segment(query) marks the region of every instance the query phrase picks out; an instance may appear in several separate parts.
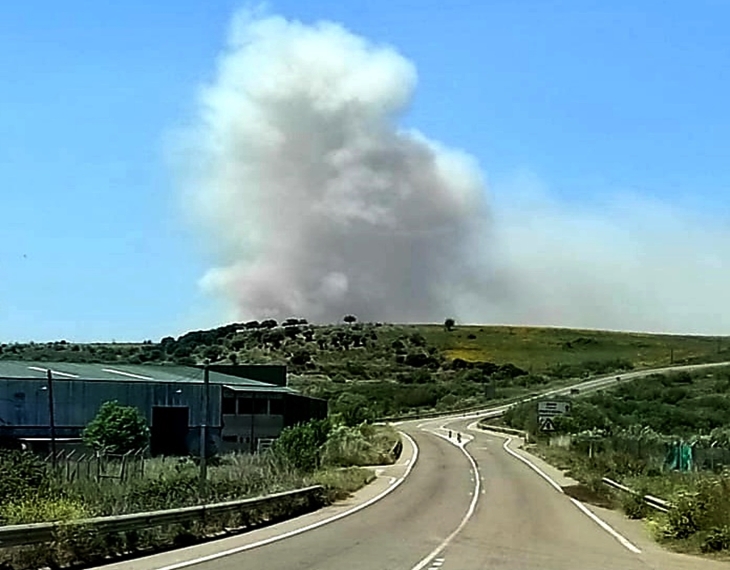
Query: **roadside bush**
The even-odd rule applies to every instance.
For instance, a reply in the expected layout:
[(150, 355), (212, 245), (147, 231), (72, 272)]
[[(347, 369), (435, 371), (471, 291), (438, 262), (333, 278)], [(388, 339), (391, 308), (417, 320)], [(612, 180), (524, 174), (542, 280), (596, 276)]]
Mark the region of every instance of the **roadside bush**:
[(15, 499), (23, 498), (31, 494), (37, 494), (46, 490), (49, 480), (45, 466), (41, 460), (30, 452), (13, 450), (0, 450), (0, 505)]
[(320, 464), (322, 447), (325, 443), (332, 427), (328, 419), (316, 420), (286, 428), (282, 431), (280, 436), (274, 443), (272, 447), (273, 452), (288, 461), (295, 467), (306, 472), (314, 471)]
[(703, 516), (703, 501), (699, 493), (681, 493), (675, 498), (673, 507), (667, 515), (667, 521), (664, 530), (665, 538), (684, 539), (691, 536), (701, 529), (701, 524)]
[(730, 527), (726, 525), (719, 527), (714, 527), (707, 533), (702, 542), (700, 548), (704, 552), (716, 552), (730, 549)]
[(371, 470), (358, 467), (351, 467), (344, 469), (331, 469), (318, 471), (313, 476), (311, 483), (321, 485), (325, 488), (326, 501), (330, 502), (347, 498), (353, 492), (359, 489), (374, 479), (375, 475)]
[(120, 405), (116, 400), (103, 403), (96, 416), (87, 426), (83, 433), (83, 441), (92, 448), (114, 454), (121, 454), (142, 449), (148, 444), (150, 432), (145, 419), (135, 407)]
[(354, 394), (349, 392), (345, 392), (336, 399), (332, 406), (332, 413), (338, 415), (347, 426), (355, 426), (365, 422), (371, 422), (375, 419), (375, 415), (369, 407), (369, 402), (367, 398), (360, 394)]
[(638, 495), (630, 494), (623, 494), (621, 501), (621, 507), (628, 518), (633, 519), (641, 519), (645, 517), (648, 509), (643, 499), (643, 492)]
[(374, 452), (372, 444), (365, 438), (358, 428), (341, 425), (335, 427), (330, 434), (322, 449), (322, 464), (334, 466), (362, 465), (377, 464), (379, 458), (378, 453)]
[(198, 475), (192, 472), (187, 472), (168, 477), (156, 479), (144, 479), (138, 482), (131, 491), (129, 499), (135, 510), (152, 510), (169, 508), (173, 505), (178, 506), (186, 506), (197, 500), (198, 488)]

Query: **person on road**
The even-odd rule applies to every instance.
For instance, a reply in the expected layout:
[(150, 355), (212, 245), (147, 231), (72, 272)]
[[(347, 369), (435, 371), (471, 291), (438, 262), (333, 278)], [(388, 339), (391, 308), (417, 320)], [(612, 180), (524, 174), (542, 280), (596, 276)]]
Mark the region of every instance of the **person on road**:
[(457, 442), (460, 443), (461, 443), (461, 435), (458, 431), (457, 433)]

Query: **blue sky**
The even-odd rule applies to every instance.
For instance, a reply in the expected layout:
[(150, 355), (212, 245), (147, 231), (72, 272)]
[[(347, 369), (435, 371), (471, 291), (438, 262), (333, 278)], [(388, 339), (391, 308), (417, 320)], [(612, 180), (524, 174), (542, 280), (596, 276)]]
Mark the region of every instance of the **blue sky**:
[[(232, 14), (241, 2), (190, 0), (112, 3), (71, 0), (61, 2), (40, 1), (3, 3), (0, 9), (0, 67), (4, 76), (0, 93), (0, 179), (3, 185), (0, 233), (0, 341), (69, 339), (83, 341), (153, 339), (219, 323), (225, 313), (219, 301), (201, 293), (197, 282), (209, 264), (206, 249), (181, 213), (179, 193), (164, 154), (171, 131), (192, 120), (198, 87), (212, 78)], [(730, 50), (726, 29), (730, 8), (726, 2), (530, 1), (504, 2), (382, 0), (297, 2), (269, 2), (269, 11), (304, 21), (333, 20), (374, 41), (390, 44), (415, 64), (420, 78), (414, 102), (404, 121), (435, 139), (475, 155), (495, 188), (519, 172), (529, 172), (548, 186), (552, 195), (565, 204), (589, 204), (624, 189), (725, 221), (730, 203), (730, 111), (728, 107)]]

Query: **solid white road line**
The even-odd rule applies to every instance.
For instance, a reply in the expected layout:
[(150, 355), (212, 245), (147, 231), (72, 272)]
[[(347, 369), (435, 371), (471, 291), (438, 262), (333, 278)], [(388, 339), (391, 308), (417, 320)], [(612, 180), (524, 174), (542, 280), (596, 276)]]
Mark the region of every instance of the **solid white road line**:
[(306, 526), (272, 537), (249, 544), (166, 566), (160, 567), (156, 570), (176, 570), (211, 561), (264, 546), (315, 529), (353, 514), (377, 502), (393, 491), (404, 482), (416, 464), (419, 452), (417, 444), (408, 434), (401, 432), (401, 435), (405, 437), (413, 447), (414, 451), (412, 459), (403, 476), (394, 483), (389, 485), (384, 491), (367, 501), (348, 510), (328, 518)]
[(591, 511), (581, 502), (571, 497), (571, 502), (603, 529), (611, 535), (623, 545), (627, 549), (637, 554), (641, 554), (641, 550), (622, 535), (616, 531), (609, 525)]
[(513, 440), (509, 436), (505, 441), (503, 445), (504, 450), (509, 454), (526, 464), (550, 484), (554, 489), (560, 493), (564, 493), (563, 488), (548, 475), (536, 465), (530, 461), (514, 451), (509, 447), (509, 443)]
[(421, 570), (430, 564), (433, 559), (445, 549), (464, 527), (472, 516), (475, 510), (480, 494), (480, 489), (481, 485), (478, 467), (473, 457), (465, 448), (466, 440), (459, 443), (452, 441), (445, 435), (432, 431), (431, 433), (446, 440), (455, 445), (463, 452), (471, 464), (471, 468), (474, 474), (474, 489), (472, 493), (472, 499), (465, 515), (460, 523), (454, 531), (448, 536), (435, 548), (410, 570)]
[[(641, 550), (596, 515), (579, 501), (571, 497), (571, 502), (609, 534), (616, 539), (619, 543), (632, 552), (640, 554)], [(504, 450), (524, 463), (543, 478), (555, 489), (560, 493), (564, 494), (562, 487), (534, 463), (511, 449), (509, 445), (513, 438), (507, 438), (503, 446)]]

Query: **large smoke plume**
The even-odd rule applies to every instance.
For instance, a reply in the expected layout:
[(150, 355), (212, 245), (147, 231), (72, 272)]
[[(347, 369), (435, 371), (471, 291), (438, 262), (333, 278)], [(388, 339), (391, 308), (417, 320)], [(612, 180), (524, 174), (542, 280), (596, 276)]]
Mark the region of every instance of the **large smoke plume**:
[[(450, 315), (464, 321), (717, 332), (730, 311), (721, 303), (724, 292), (713, 279), (730, 283), (730, 274), (722, 265), (730, 248), (727, 233), (694, 235), (688, 243), (678, 239), (667, 245), (667, 223), (676, 222), (669, 213), (644, 225), (633, 210), (624, 218), (567, 211), (546, 199), (515, 200), (514, 188), (505, 188), (507, 203), (488, 211), (483, 177), (473, 158), (397, 126), (417, 84), (415, 66), (391, 48), (373, 45), (331, 22), (311, 25), (245, 13), (236, 17), (214, 81), (202, 91), (200, 119), (189, 140), (195, 141), (187, 155), (188, 201), (217, 245), (218, 264), (201, 279), (204, 287), (233, 301), (237, 319), (300, 316), (315, 321), (334, 321), (351, 312), (363, 319), (396, 322), (438, 322)], [(703, 247), (708, 259), (699, 261), (692, 248)]]

